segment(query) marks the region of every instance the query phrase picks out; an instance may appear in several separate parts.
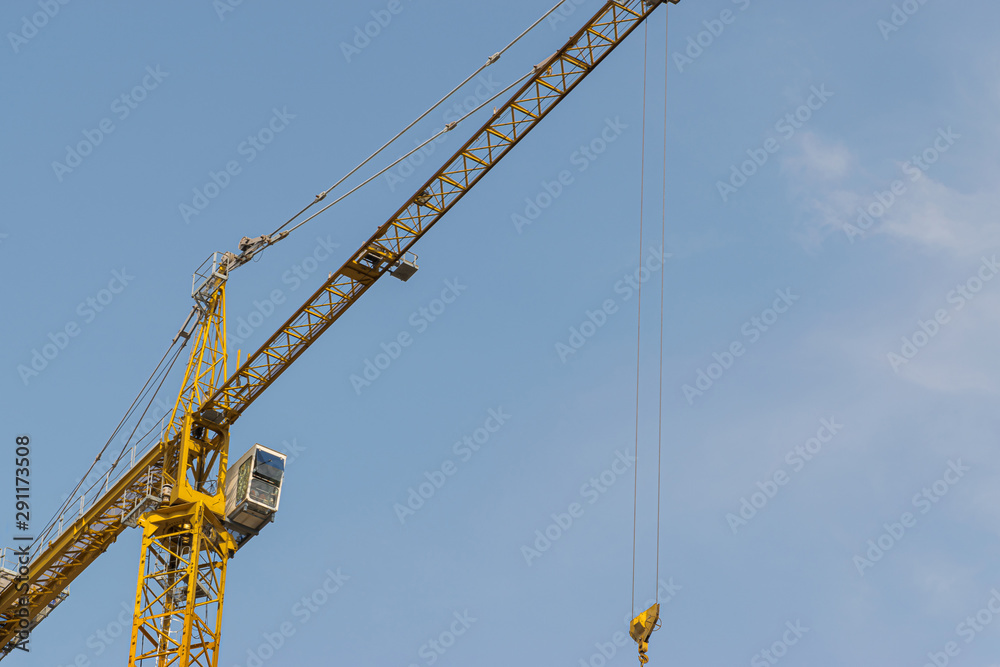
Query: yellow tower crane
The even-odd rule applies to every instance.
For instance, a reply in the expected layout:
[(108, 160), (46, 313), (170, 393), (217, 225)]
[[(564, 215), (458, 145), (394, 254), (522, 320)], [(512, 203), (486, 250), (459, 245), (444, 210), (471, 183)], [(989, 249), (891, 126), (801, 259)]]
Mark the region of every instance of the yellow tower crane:
[[(216, 253), (196, 272), (192, 293), (196, 306), (175, 341), (193, 342), (181, 389), (170, 420), (158, 442), (112, 481), (112, 470), (90, 504), (82, 503), (78, 517), (70, 526), (55, 522), (32, 543), (26, 577), (8, 583), (0, 593), (0, 659), (7, 657), (65, 596), (69, 585), (130, 526), (141, 527), (143, 536), (128, 665), (217, 667), (228, 560), (255, 532), (228, 520), (226, 511), (229, 432), (233, 424), (287, 368), (386, 273), (406, 281), (416, 269), (409, 251), (466, 193), (660, 5), (680, 0), (609, 0), (562, 48), (534, 68), (524, 84), (503, 105), (495, 109), (490, 119), (257, 350), (229, 376), (226, 328), (226, 287), (232, 271), (287, 234), (242, 239), (239, 253)], [(280, 461), (273, 459), (271, 483), (280, 484)], [(646, 641), (648, 630), (635, 638)]]

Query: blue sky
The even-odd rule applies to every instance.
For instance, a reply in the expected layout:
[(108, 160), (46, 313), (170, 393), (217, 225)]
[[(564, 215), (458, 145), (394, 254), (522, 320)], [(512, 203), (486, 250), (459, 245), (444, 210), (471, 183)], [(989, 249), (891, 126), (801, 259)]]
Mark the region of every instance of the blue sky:
[[(659, 560), (664, 625), (651, 642), (652, 664), (926, 665), (996, 666), (1000, 648), (1000, 559), (995, 338), (1000, 312), (1000, 227), (996, 220), (998, 64), (996, 3), (973, 0), (956, 12), (940, 1), (810, 3), (684, 0), (671, 8), (668, 45), (661, 8), (649, 23), (644, 238), (639, 248), (644, 36), (640, 30), (605, 62), (418, 245), (420, 271), (407, 284), (388, 279), (371, 291), (253, 406), (232, 430), (233, 457), (258, 442), (293, 454), (277, 521), (230, 561), (221, 665), (361, 662), (389, 665), (634, 664), (634, 646), (614, 644), (630, 611), (638, 297), (627, 276), (642, 275), (639, 391), (637, 606), (653, 596), (655, 579), (660, 279), (664, 292), (662, 539)], [(208, 255), (279, 226), (550, 8), (549, 2), (260, 3), (101, 7), (16, 0), (0, 8), (5, 215), (0, 225), (4, 326), (0, 365), (4, 450), (0, 468), (12, 476), (14, 438), (32, 437), (34, 522), (41, 525), (89, 465), (189, 311), (190, 275)], [(482, 121), (469, 119), (415, 165), (376, 181), (233, 274), (228, 293), (231, 351), (256, 349)], [(134, 596), (140, 535), (131, 530), (73, 584), (70, 599), (34, 632), (32, 654), (8, 658), (12, 665), (123, 664), (129, 648), (116, 620)], [(565, 20), (546, 22), (381, 158), (380, 167), (549, 56), (601, 5), (597, 0), (565, 3)], [(368, 386), (351, 382), (403, 333), (411, 340)], [(396, 509), (444, 469), (454, 471), (411, 516)], [(667, 73), (666, 238), (661, 235), (664, 69)], [(66, 343), (36, 376), (22, 371), (52, 338)], [(381, 16), (383, 24), (366, 44), (357, 34)], [(3, 535), (13, 535), (13, 489)]]

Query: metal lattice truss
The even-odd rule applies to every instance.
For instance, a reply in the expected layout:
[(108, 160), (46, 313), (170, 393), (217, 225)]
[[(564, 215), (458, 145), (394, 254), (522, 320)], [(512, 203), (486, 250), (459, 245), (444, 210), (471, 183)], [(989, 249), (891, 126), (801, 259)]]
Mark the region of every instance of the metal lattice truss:
[(144, 536), (130, 653), (130, 665), (148, 665), (187, 667), (213, 667), (217, 665), (226, 570), (229, 551), (235, 546), (218, 519), (201, 503), (172, 506), (164, 511), (152, 513), (142, 520)]
[[(258, 351), (220, 388), (226, 375), (224, 287), (219, 288), (220, 303), (203, 314), (202, 324), (170, 426), (162, 440), (85, 511), (69, 529), (43, 538), (30, 565), (29, 609), (34, 619), (113, 542), (127, 525), (135, 525), (141, 515), (167, 506), (164, 490), (184, 481), (173, 477), (178, 467), (179, 432), (186, 417), (197, 410), (213, 409), (222, 413), (221, 429), (230, 426), (248, 406), (382, 276), (395, 270), (411, 247), (635, 29), (664, 1), (676, 3), (680, 0), (611, 0), (561, 49), (534, 69), (529, 79), (449, 161), (408, 200)], [(167, 572), (160, 560), (172, 558), (173, 548), (161, 534), (144, 554), (143, 569), (150, 593), (159, 588), (161, 597), (140, 597), (137, 608), (144, 616), (137, 636), (157, 647), (134, 655), (141, 659), (187, 650), (170, 642), (189, 642), (191, 663), (173, 662), (174, 656), (162, 664), (214, 665), (219, 627), (208, 620), (221, 605), (226, 558), (188, 563), (188, 613), (193, 613), (183, 639), (172, 638), (173, 628), (179, 627), (181, 616), (174, 608), (152, 613), (154, 604), (166, 604), (161, 579)], [(14, 648), (11, 642), (17, 631), (18, 595), (10, 585), (0, 593), (0, 660)], [(190, 602), (197, 588), (218, 593), (217, 602)], [(209, 547), (197, 552), (207, 558), (216, 553)], [(202, 518), (203, 527), (216, 520)]]
[(258, 350), (254, 353), (209, 402), (208, 406), (224, 411), (230, 424), (356, 301), (381, 277), (395, 268), (410, 248), (426, 233), (499, 161), (656, 8), (660, 1), (629, 0), (608, 3), (559, 51), (535, 68), (533, 75), (451, 159), (422, 187)]
[[(153, 489), (157, 489), (162, 472), (162, 447), (158, 445), (148, 452), (146, 457), (102, 497), (88, 512), (54, 540), (30, 563), (29, 574), (30, 589), (27, 595), (29, 612), (32, 617), (42, 614), (48, 605), (55, 600), (83, 570), (109, 547), (126, 526), (124, 520), (131, 511), (143, 505)], [(0, 641), (3, 648), (1, 658), (15, 648), (11, 643), (17, 632), (16, 610), (20, 607), (18, 596), (12, 585), (0, 593)]]
[(172, 415), (170, 426), (165, 436), (168, 441), (176, 436), (187, 415), (198, 410), (225, 380), (228, 376), (228, 358), (226, 346), (226, 292), (224, 283), (219, 283), (206, 312), (202, 317), (202, 325), (198, 329), (196, 345), (192, 349), (192, 355), (186, 371), (179, 398)]
[(10, 585), (0, 595), (0, 659), (15, 649), (12, 641), (16, 636), (18, 620), (16, 614), (21, 602), (20, 597), (27, 597), (29, 614), (35, 618), (69, 586), (71, 582), (114, 542), (125, 528), (136, 525), (141, 515), (168, 502), (170, 496), (164, 496), (163, 490), (177, 488), (177, 471), (180, 438), (177, 434), (188, 413), (183, 411), (198, 407), (221, 383), (226, 366), (225, 347), (225, 289), (222, 283), (204, 316), (189, 361), (170, 427), (161, 442), (155, 446), (92, 505), (68, 528), (43, 545), (31, 562), (29, 572), (29, 595), (19, 596)]

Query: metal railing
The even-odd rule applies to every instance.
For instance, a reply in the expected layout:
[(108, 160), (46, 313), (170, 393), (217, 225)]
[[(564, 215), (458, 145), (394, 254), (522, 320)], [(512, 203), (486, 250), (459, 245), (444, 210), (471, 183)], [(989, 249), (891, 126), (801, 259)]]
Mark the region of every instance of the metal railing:
[[(127, 455), (119, 458), (108, 470), (96, 478), (94, 482), (71, 503), (65, 505), (65, 509), (53, 520), (46, 527), (35, 539), (31, 547), (32, 559), (56, 540), (79, 519), (85, 516), (92, 507), (102, 500), (120, 479), (133, 471), (135, 467), (152, 448), (160, 443), (160, 435), (145, 442), (145, 436), (129, 450)], [(152, 486), (154, 481), (151, 474), (146, 479), (147, 495), (152, 495), (153, 491)], [(165, 416), (161, 419), (158, 433), (163, 433), (164, 422), (169, 416)], [(141, 503), (140, 498), (135, 503)]]

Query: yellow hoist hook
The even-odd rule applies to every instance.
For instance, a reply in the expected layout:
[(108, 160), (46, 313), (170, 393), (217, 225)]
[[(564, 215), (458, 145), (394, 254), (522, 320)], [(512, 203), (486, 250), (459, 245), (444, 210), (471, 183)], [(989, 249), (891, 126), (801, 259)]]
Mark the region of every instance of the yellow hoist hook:
[(643, 612), (633, 619), (630, 625), (630, 636), (637, 642), (638, 646), (639, 660), (641, 665), (645, 665), (649, 660), (646, 654), (648, 647), (649, 638), (653, 631), (660, 628), (659, 615), (659, 604), (654, 604), (650, 608)]

